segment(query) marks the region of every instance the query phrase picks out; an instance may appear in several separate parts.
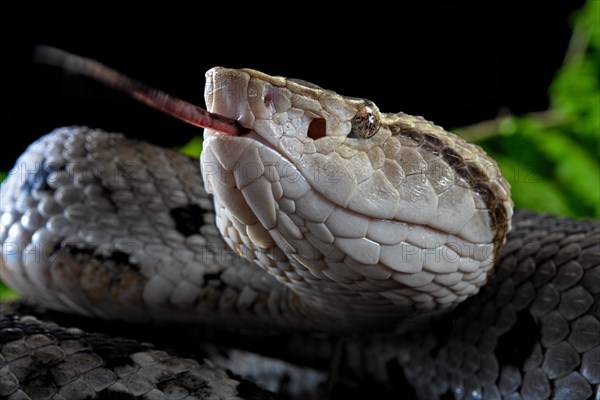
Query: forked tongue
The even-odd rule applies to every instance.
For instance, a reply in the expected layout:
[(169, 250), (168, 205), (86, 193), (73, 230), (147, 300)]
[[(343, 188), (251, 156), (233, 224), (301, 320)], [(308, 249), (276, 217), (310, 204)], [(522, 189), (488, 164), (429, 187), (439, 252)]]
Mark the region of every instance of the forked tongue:
[(149, 106), (192, 125), (217, 131), (222, 135), (237, 136), (244, 134), (247, 130), (234, 120), (217, 114), (211, 113), (200, 107), (170, 95), (133, 79), (92, 59), (81, 57), (54, 47), (46, 46), (37, 46), (34, 51), (34, 57), (35, 61), (45, 64), (57, 66), (69, 72), (83, 75), (102, 83), (111, 88), (116, 89)]

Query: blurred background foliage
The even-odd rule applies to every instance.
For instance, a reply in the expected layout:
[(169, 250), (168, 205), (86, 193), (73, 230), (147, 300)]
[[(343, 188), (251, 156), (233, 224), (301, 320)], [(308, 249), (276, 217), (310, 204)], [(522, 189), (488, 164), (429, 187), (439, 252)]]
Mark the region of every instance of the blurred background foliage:
[[(479, 144), (498, 162), (503, 173), (512, 185), (512, 195), (516, 208), (567, 216), (600, 219), (600, 0), (588, 0), (585, 6), (572, 16), (573, 32), (563, 65), (557, 72), (549, 88), (550, 104), (549, 110), (522, 115), (501, 114), (497, 119), (451, 130)], [(196, 137), (181, 149), (182, 153), (198, 158), (202, 147), (202, 138)], [(0, 300), (9, 301), (19, 296), (0, 281)], [(0, 182), (6, 177), (6, 172), (0, 172)]]
[(546, 111), (517, 116), (507, 115), (467, 127), (455, 129), (454, 131), (479, 144), (499, 163), (503, 173), (512, 185), (512, 195), (516, 208), (527, 209), (567, 216), (600, 218), (600, 8), (600, 1), (588, 0), (587, 4), (573, 16), (573, 32), (563, 65), (557, 73), (549, 88), (550, 108)]

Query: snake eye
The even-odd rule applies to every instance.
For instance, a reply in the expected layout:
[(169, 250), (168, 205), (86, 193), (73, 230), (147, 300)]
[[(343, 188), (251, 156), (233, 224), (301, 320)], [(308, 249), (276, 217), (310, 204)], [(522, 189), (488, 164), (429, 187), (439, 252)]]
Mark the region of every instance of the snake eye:
[(356, 113), (351, 122), (352, 129), (351, 130), (350, 137), (361, 138), (370, 138), (378, 131), (381, 125), (378, 111), (375, 106), (371, 104), (367, 104), (360, 110)]

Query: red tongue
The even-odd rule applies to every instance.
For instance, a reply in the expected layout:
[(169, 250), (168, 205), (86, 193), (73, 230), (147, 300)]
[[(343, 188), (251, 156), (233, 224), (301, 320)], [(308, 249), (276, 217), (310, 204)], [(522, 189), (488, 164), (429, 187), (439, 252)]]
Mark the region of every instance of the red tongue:
[(37, 46), (34, 52), (35, 59), (39, 62), (60, 67), (67, 71), (84, 75), (100, 82), (110, 87), (121, 91), (153, 108), (173, 116), (178, 119), (195, 126), (211, 129), (228, 136), (240, 136), (248, 131), (235, 120), (216, 114), (211, 113), (200, 107), (177, 98), (132, 79), (115, 70), (108, 67), (94, 60), (78, 56), (54, 47), (44, 46)]

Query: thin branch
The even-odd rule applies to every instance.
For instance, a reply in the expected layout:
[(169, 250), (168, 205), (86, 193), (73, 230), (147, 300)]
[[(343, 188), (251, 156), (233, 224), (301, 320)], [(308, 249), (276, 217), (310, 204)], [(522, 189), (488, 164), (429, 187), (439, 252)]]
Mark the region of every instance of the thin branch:
[(453, 129), (453, 131), (468, 141), (479, 141), (491, 137), (499, 135), (508, 131), (507, 127), (512, 126), (516, 118), (527, 119), (538, 125), (542, 129), (561, 127), (570, 123), (567, 117), (563, 114), (553, 109), (544, 111), (528, 113), (521, 116), (516, 116), (512, 114), (504, 115), (500, 115), (495, 119), (483, 121), (464, 127)]

